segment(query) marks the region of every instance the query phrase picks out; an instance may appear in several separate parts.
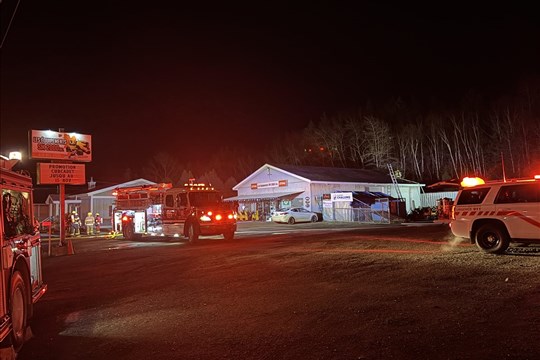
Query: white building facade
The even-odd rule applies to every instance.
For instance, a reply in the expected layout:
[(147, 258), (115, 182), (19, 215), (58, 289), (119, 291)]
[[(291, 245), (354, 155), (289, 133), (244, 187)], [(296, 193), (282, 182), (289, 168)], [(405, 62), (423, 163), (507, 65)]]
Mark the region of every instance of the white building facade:
[(323, 195), (346, 191), (361, 192), (379, 192), (398, 198), (397, 186), (405, 202), (407, 212), (421, 206), (420, 197), (422, 184), (400, 179), (394, 184), (389, 174), (371, 170), (285, 165), (276, 166), (269, 164), (265, 164), (235, 186), (233, 190), (237, 191), (237, 196), (224, 199), (228, 201), (237, 201), (239, 205), (239, 211), (246, 209), (252, 212), (257, 211), (262, 212), (263, 216), (269, 216), (271, 212), (280, 208), (301, 207), (314, 212), (323, 212)]

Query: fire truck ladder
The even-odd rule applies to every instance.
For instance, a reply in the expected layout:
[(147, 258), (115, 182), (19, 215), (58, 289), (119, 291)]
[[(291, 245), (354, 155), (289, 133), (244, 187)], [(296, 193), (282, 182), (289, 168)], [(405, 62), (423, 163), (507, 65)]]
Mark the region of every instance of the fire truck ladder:
[(399, 185), (396, 178), (395, 173), (391, 164), (389, 162), (387, 165), (391, 179), (393, 184), (398, 198), (402, 201), (403, 197), (401, 193)]

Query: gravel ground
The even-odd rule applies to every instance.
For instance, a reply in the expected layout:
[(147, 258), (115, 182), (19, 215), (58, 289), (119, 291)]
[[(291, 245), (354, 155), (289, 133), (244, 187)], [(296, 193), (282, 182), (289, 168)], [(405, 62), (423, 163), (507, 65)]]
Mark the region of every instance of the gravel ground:
[[(398, 226), (374, 228), (359, 227), (345, 231), (334, 228), (321, 234), (319, 224), (297, 226), (266, 224), (277, 236), (245, 236), (231, 242), (207, 240), (193, 246), (164, 244), (152, 246), (137, 245), (129, 250), (85, 251), (77, 255), (44, 259), (44, 271), (50, 291), (37, 306), (33, 327), (35, 336), (25, 346), (18, 360), (59, 359), (436, 359), (539, 359), (540, 350), (540, 247), (514, 248), (506, 255), (498, 256), (483, 254), (474, 246), (454, 238), (446, 225)], [(95, 246), (106, 246), (110, 240), (95, 240)]]

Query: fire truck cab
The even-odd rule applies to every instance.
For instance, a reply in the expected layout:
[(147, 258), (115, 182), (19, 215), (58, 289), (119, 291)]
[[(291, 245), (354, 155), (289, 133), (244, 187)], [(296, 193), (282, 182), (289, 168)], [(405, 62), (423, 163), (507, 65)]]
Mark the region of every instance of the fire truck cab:
[(113, 217), (113, 231), (121, 232), (126, 239), (132, 239), (143, 235), (185, 237), (191, 242), (197, 241), (199, 236), (212, 235), (222, 235), (226, 239), (233, 239), (237, 225), (236, 220), (237, 216), (229, 204), (222, 201), (221, 194), (209, 185), (191, 183), (179, 188), (173, 188), (171, 184), (161, 182), (161, 184), (119, 188), (115, 191), (116, 199)]
[(32, 183), (31, 177), (26, 174), (11, 170), (17, 161), (0, 156), (0, 191), (2, 198), (2, 203), (0, 207), (0, 339), (0, 358), (8, 352), (15, 353), (20, 350), (26, 338), (28, 325), (33, 313), (33, 306), (47, 290), (47, 286), (43, 283), (41, 267), (41, 248), (40, 235), (38, 229), (34, 227)]

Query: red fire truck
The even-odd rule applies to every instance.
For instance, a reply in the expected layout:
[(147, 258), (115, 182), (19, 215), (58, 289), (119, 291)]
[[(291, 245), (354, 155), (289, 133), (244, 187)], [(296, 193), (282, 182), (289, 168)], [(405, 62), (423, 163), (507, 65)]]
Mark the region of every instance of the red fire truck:
[(173, 188), (170, 183), (119, 188), (115, 190), (116, 199), (113, 217), (113, 231), (122, 233), (125, 239), (132, 239), (146, 234), (156, 236), (187, 237), (191, 243), (198, 240), (199, 236), (210, 235), (222, 235), (226, 239), (233, 239), (237, 226), (237, 215), (229, 203), (223, 202), (221, 194), (209, 185), (191, 182), (180, 188)]
[(43, 283), (41, 267), (41, 246), (39, 230), (34, 226), (32, 184), (31, 177), (26, 174), (12, 170), (17, 161), (0, 156), (0, 190), (2, 198), (2, 203), (0, 209), (0, 305), (0, 355), (5, 357), (7, 352), (14, 353), (21, 349), (24, 342), (29, 322), (33, 314), (33, 306), (47, 290), (47, 286)]

